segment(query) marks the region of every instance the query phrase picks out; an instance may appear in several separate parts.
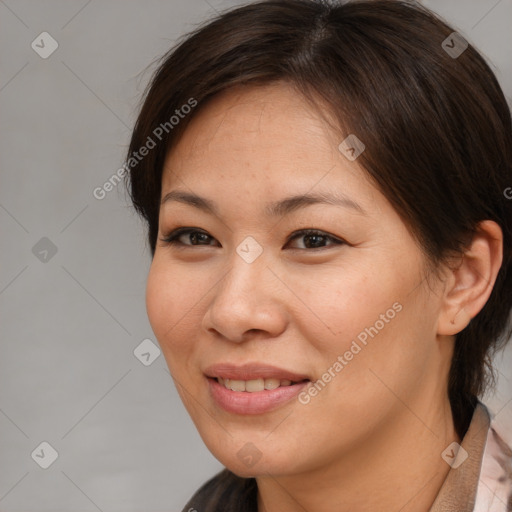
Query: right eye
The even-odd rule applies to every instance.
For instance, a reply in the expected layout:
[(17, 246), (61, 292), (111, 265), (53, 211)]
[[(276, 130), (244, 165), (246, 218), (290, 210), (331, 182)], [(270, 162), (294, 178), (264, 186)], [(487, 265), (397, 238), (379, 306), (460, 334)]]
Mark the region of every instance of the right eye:
[(187, 228), (183, 227), (174, 230), (159, 239), (166, 244), (173, 245), (189, 246), (200, 245), (211, 245), (209, 242), (216, 240), (204, 231), (193, 228)]

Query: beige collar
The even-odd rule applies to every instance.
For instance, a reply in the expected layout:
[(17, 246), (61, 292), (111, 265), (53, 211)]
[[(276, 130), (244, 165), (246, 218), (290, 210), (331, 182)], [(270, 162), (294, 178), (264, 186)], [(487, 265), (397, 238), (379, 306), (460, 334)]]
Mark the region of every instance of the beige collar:
[(482, 403), (477, 402), (470, 425), (460, 445), (467, 454), (467, 458), (460, 466), (451, 468), (429, 512), (473, 512), (475, 505), (476, 496), (484, 451), (491, 419), (488, 410)]

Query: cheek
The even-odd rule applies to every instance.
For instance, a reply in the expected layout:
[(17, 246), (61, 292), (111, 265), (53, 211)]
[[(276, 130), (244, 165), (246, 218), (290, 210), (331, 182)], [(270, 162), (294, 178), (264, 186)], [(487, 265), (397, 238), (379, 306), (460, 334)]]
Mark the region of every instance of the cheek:
[[(338, 269), (321, 275), (313, 271), (309, 277), (307, 273), (296, 279), (296, 293), (303, 303), (300, 308), (301, 314), (293, 315), (299, 330), (308, 341), (310, 360), (316, 361), (317, 378), (336, 381), (331, 389), (354, 391), (370, 398), (376, 388), (383, 387), (370, 370), (384, 374), (392, 382), (396, 380), (401, 383), (417, 370), (429, 356), (429, 346), (423, 340), (433, 336), (433, 324), (429, 310), (428, 302), (423, 294), (423, 287), (418, 286), (422, 280), (417, 261), (410, 261), (390, 266), (389, 260), (379, 264), (374, 261), (372, 265), (356, 264), (348, 266), (349, 270)], [(335, 379), (326, 374), (329, 370), (337, 376), (344, 375)], [(325, 398), (333, 398), (322, 392)]]
[(148, 275), (146, 287), (146, 306), (148, 318), (154, 333), (167, 359), (170, 352), (177, 357), (190, 350), (192, 344), (186, 340), (191, 340), (191, 329), (198, 325), (197, 313), (200, 303), (200, 299), (203, 294), (190, 280), (182, 269), (173, 269), (168, 265), (162, 265), (156, 258), (152, 264)]
[(300, 275), (290, 276), (292, 283), (296, 283), (295, 290), (297, 308), (303, 313), (294, 315), (294, 321), (300, 324), (300, 329), (316, 347), (318, 351), (327, 354), (342, 353), (349, 348), (351, 341), (360, 334), (363, 339), (365, 330), (378, 322), (379, 331), (382, 329), (380, 315), (385, 315), (385, 321), (397, 316), (393, 304), (403, 296), (402, 289), (408, 286), (389, 266), (380, 268), (354, 264), (345, 268), (327, 268), (321, 272), (317, 269), (313, 269), (309, 272), (303, 270)]

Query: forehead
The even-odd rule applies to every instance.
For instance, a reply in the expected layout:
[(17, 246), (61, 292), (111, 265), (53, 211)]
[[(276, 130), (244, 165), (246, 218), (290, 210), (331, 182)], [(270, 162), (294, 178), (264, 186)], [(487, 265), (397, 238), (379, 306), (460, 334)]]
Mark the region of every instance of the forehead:
[[(167, 155), (164, 168), (163, 183), (170, 184), (171, 176), (175, 177), (182, 172), (190, 178), (208, 179), (213, 176), (238, 178), (243, 173), (256, 173), (264, 179), (269, 172), (280, 179), (291, 178), (298, 180), (306, 176), (318, 176), (340, 161), (339, 146), (341, 135), (302, 95), (285, 81), (274, 84), (262, 86), (238, 86), (224, 91), (211, 99), (197, 110), (178, 142)], [(358, 165), (351, 165), (346, 167), (349, 172), (358, 170)]]

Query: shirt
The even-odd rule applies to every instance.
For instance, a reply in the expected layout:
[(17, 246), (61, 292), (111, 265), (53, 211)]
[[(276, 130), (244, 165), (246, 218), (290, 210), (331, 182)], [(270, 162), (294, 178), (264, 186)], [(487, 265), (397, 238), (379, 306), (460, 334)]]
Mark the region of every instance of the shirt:
[[(498, 429), (487, 408), (482, 402), (478, 401), (473, 413), (472, 419), (465, 435), (460, 444), (452, 444), (440, 455), (451, 467), (443, 484), (429, 512), (512, 512), (512, 450), (499, 434)], [(207, 481), (192, 497), (181, 512), (257, 512), (257, 486), (255, 478), (243, 478), (236, 475), (226, 468)]]

